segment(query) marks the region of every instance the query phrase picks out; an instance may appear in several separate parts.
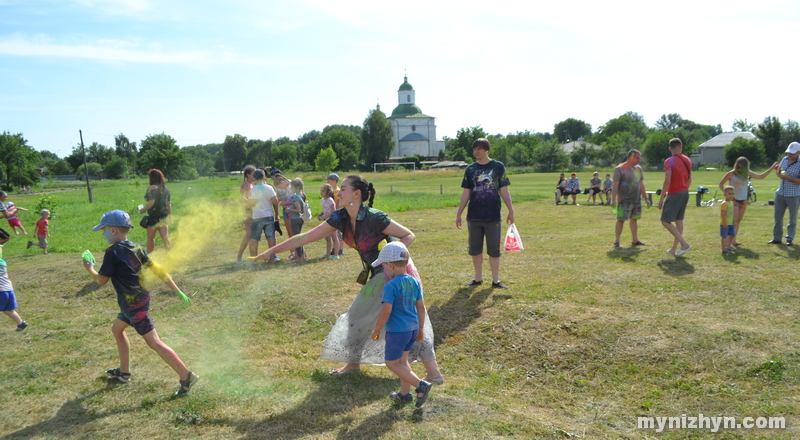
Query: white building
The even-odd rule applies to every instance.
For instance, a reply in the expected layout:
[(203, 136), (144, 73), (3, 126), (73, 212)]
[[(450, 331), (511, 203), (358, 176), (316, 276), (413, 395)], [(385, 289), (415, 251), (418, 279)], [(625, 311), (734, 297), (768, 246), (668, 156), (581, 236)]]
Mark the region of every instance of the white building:
[(724, 148), (732, 143), (737, 137), (743, 137), (749, 140), (756, 139), (756, 136), (750, 132), (728, 132), (720, 134), (705, 142), (700, 144), (696, 152), (700, 163), (707, 164), (712, 164), (725, 162), (724, 152)]
[(398, 105), (392, 112), (391, 116), (387, 117), (393, 128), (393, 139), (395, 143), (395, 147), (390, 155), (392, 159), (415, 155), (419, 155), (428, 158), (436, 158), (441, 150), (445, 149), (444, 141), (436, 141), (436, 126), (434, 117), (423, 114), (421, 110), (415, 103), (415, 92), (413, 87), (409, 84), (406, 76), (398, 91)]

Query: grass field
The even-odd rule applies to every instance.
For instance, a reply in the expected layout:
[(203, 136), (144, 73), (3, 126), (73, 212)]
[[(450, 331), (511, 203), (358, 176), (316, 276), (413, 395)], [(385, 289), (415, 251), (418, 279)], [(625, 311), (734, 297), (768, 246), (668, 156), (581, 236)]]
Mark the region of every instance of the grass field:
[[(194, 301), (187, 309), (162, 285), (153, 286), (152, 316), (162, 337), (201, 378), (189, 397), (171, 398), (178, 384), (175, 375), (131, 330), (133, 380), (124, 386), (108, 383), (101, 372), (118, 364), (110, 326), (118, 310), (112, 286), (97, 286), (81, 266), (79, 252), (90, 248), (99, 258), (106, 245), (101, 234), (89, 231), (107, 209), (132, 209), (141, 202), (146, 187), (125, 182), (102, 183), (93, 189), (95, 204), (88, 205), (86, 189), (53, 194), (59, 205), (52, 223), (52, 256), (25, 249), (25, 237), (13, 238), (3, 250), (28, 330), (18, 333), (8, 318), (0, 319), (0, 405), (0, 439), (142, 438), (349, 439), (620, 438), (798, 438), (800, 334), (796, 277), (800, 248), (764, 244), (771, 238), (772, 206), (764, 206), (778, 180), (773, 176), (754, 182), (760, 201), (749, 206), (738, 239), (745, 244), (737, 254), (723, 256), (719, 251), (718, 208), (688, 206), (685, 236), (695, 248), (682, 259), (665, 254), (672, 238), (660, 224), (658, 209), (646, 209), (639, 226), (644, 247), (631, 248), (627, 226), (619, 249), (614, 247), (614, 220), (608, 207), (588, 205), (553, 206), (554, 174), (511, 175), (517, 222), (525, 247), (524, 252), (503, 254), (501, 276), (511, 289), (465, 288), (473, 273), (466, 251), (466, 231), (454, 228), (454, 212), (460, 193), (460, 171), (379, 174), (375, 206), (415, 232), (417, 239), (410, 249), (423, 278), (426, 302), (436, 334), (437, 356), (446, 378), (421, 409), (393, 407), (386, 397), (400, 382), (384, 367), (366, 366), (363, 373), (333, 377), (326, 375), (336, 364), (318, 358), (321, 344), (337, 316), (345, 311), (358, 290), (355, 279), (361, 265), (351, 250), (342, 260), (248, 266), (233, 265), (240, 236), (237, 204), (230, 199), (240, 181), (222, 178), (170, 184), (175, 220), (170, 232), (175, 246), (168, 254), (157, 248), (152, 257), (169, 267), (177, 283)], [(637, 417), (680, 417), (680, 416), (786, 417), (786, 429), (664, 429), (637, 429)], [(693, 184), (715, 188), (722, 172), (695, 172)], [(315, 196), (322, 176), (306, 175), (307, 194)], [(662, 173), (645, 173), (649, 190), (660, 188)], [(9, 197), (22, 207), (34, 206), (37, 195)], [(324, 242), (306, 248), (312, 258), (324, 253)], [(144, 242), (144, 232), (136, 227), (131, 238)], [(36, 217), (22, 217), (30, 232)]]

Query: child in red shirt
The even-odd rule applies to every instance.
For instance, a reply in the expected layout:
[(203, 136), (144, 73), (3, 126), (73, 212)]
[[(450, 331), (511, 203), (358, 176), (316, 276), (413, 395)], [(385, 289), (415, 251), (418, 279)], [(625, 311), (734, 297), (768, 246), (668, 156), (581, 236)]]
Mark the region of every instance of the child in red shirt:
[(33, 243), (32, 241), (28, 241), (27, 247), (28, 249), (32, 246), (39, 246), (43, 250), (43, 254), (48, 255), (47, 249), (48, 245), (47, 239), (50, 235), (49, 230), (49, 223), (50, 211), (44, 208), (40, 213), (40, 218), (36, 224), (36, 231), (37, 237), (39, 241), (38, 243)]

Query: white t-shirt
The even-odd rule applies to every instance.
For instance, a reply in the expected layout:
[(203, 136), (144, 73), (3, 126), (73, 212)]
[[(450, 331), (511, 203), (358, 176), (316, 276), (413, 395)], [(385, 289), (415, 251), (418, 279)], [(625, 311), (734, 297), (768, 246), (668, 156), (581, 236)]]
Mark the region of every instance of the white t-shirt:
[(275, 191), (271, 186), (261, 183), (251, 189), (249, 197), (250, 200), (256, 200), (252, 215), (253, 220), (266, 217), (274, 217), (275, 215), (273, 211), (272, 198), (277, 196)]

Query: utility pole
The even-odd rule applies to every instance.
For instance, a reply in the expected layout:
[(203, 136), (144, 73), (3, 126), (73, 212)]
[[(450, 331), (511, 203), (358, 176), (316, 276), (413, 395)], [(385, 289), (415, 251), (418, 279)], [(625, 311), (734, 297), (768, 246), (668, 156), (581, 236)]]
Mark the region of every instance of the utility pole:
[(87, 185), (87, 189), (89, 198), (89, 203), (93, 203), (93, 199), (92, 190), (89, 181), (88, 169), (86, 161), (86, 157), (84, 148), (84, 144), (82, 136), (82, 132), (83, 131), (79, 130), (83, 160), (85, 176)]

